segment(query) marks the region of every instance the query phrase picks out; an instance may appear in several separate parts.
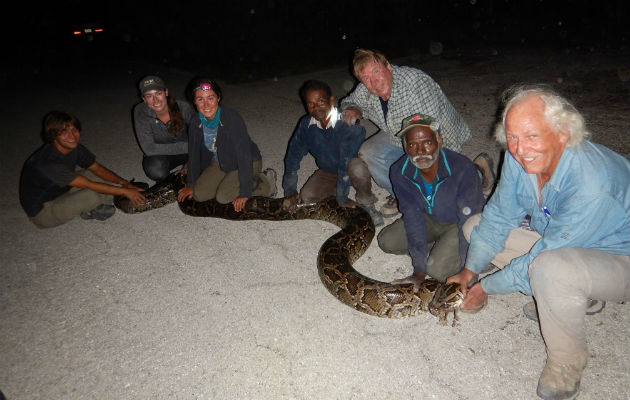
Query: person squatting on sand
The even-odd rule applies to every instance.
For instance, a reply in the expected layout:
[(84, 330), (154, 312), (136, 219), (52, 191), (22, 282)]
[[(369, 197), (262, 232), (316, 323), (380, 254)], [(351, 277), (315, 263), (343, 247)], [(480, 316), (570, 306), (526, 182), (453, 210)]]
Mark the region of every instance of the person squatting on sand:
[(188, 157), (188, 143), (190, 126), (195, 113), (192, 107), (185, 101), (176, 100), (169, 95), (169, 91), (163, 80), (157, 76), (146, 76), (139, 83), (139, 89), (143, 101), (135, 106), (133, 110), (133, 121), (136, 138), (143, 153), (142, 165), (146, 176), (157, 182), (164, 180), (169, 174), (171, 170), (186, 164)]
[[(486, 304), (488, 296), (519, 291), (535, 298), (539, 322), (547, 353), (546, 364), (539, 378), (537, 393), (542, 399), (571, 399), (577, 396), (583, 371), (589, 356), (586, 340), (584, 318), (589, 299), (604, 301), (630, 301), (630, 162), (620, 155), (605, 147), (586, 140), (588, 135), (582, 115), (565, 99), (543, 86), (520, 86), (506, 92), (502, 119), (496, 130), (496, 140), (508, 146), (498, 187), (481, 214), (470, 218), (464, 226), (470, 245), (464, 270), (446, 281), (459, 283), (466, 296), (461, 306), (463, 311), (478, 311)], [(503, 268), (468, 288), (491, 263)], [(531, 215), (531, 231), (517, 228), (525, 215)]]
[(84, 219), (104, 220), (115, 214), (115, 208), (112, 204), (114, 195), (126, 196), (135, 205), (141, 205), (145, 200), (140, 189), (96, 161), (96, 156), (80, 143), (81, 124), (77, 117), (61, 111), (51, 111), (44, 117), (42, 135), (45, 142), (25, 163), (20, 180), (20, 203), (31, 221), (39, 228), (48, 228), (63, 224), (78, 216)]
[[(286, 197), (282, 207), (286, 210), (295, 212), (298, 203), (310, 203), (319, 201), (331, 196), (335, 196), (338, 204), (344, 207), (355, 207), (357, 203), (369, 212), (376, 227), (383, 224), (382, 215), (373, 207), (377, 197), (371, 191), (371, 177), (365, 164), (358, 159), (358, 150), (365, 137), (365, 128), (358, 124), (348, 125), (341, 120), (339, 112), (335, 106), (331, 88), (326, 83), (315, 80), (309, 80), (300, 88), (300, 95), (308, 113), (300, 119), (298, 126), (290, 140), (284, 162), (283, 190)], [(318, 168), (308, 179), (298, 194), (297, 190), (298, 172), (302, 158), (309, 152), (314, 156)], [(356, 203), (348, 198), (350, 185), (356, 189)]]
[[(390, 193), (386, 203), (380, 211), (386, 216), (392, 216), (398, 213), (397, 204), (389, 177), (389, 171), (392, 164), (405, 154), (400, 141), (396, 136), (402, 120), (415, 113), (429, 115), (440, 121), (444, 147), (457, 152), (461, 151), (462, 145), (472, 136), (469, 127), (445, 95), (440, 87), (429, 75), (418, 69), (405, 66), (391, 65), (383, 53), (375, 50), (356, 49), (353, 61), (353, 72), (359, 83), (353, 91), (341, 101), (342, 120), (352, 126), (361, 118), (369, 118), (380, 130), (364, 142), (359, 151), (360, 158), (366, 163), (375, 182)], [(490, 193), (494, 184), (494, 172), (491, 158), (483, 152), (474, 161), (480, 168), (483, 175), (483, 190), (486, 195)]]
[(424, 280), (427, 274), (442, 282), (462, 269), (468, 248), (468, 241), (463, 237), (462, 227), (469, 217), (480, 212), (486, 202), (481, 189), (482, 183), (474, 164), (466, 157), (443, 147), (443, 139), (440, 133), (440, 123), (430, 116), (418, 113), (405, 118), (397, 135), (401, 139), (406, 155), (394, 163), (390, 171), (391, 182), (403, 217), (382, 229), (378, 236), (379, 247), (387, 253), (400, 254), (410, 254), (414, 273), (409, 277), (393, 283), (412, 283), (417, 286)]
[(178, 201), (192, 198), (197, 201), (204, 201), (215, 198), (220, 204), (232, 203), (235, 211), (241, 212), (248, 197), (253, 196), (276, 196), (276, 172), (272, 169), (267, 169), (261, 173), (262, 159), (258, 146), (251, 140), (244, 121), (238, 112), (222, 105), (222, 91), (216, 81), (205, 78), (199, 78), (193, 81), (191, 93), (197, 112), (192, 120), (188, 151), (187, 185), (178, 192)]

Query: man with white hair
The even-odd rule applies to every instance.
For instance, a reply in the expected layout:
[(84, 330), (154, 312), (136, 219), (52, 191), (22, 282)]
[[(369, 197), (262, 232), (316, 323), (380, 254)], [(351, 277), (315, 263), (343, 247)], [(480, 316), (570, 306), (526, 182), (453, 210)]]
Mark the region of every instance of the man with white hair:
[[(552, 91), (540, 86), (514, 88), (507, 93), (501, 122), (496, 129), (496, 139), (508, 147), (498, 187), (479, 218), (471, 217), (464, 228), (468, 233), (472, 230), (465, 268), (446, 281), (459, 283), (466, 295), (461, 307), (464, 311), (478, 312), (485, 305), (489, 294), (500, 294), (518, 291), (533, 296), (536, 302), (539, 321), (547, 352), (547, 360), (538, 383), (537, 394), (544, 399), (574, 399), (578, 394), (581, 376), (589, 355), (585, 334), (584, 317), (589, 299), (604, 301), (630, 301), (630, 161), (605, 147), (589, 141), (583, 118), (569, 102)], [(469, 287), (490, 262), (503, 268)], [(525, 215), (531, 215), (531, 231), (517, 228)]]

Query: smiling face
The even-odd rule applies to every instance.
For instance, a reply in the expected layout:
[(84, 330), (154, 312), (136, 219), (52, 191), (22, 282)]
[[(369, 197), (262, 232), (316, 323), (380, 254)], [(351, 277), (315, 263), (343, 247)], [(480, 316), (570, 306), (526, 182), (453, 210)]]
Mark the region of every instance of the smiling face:
[(377, 95), (385, 101), (389, 100), (391, 96), (393, 81), (393, 77), (392, 68), (390, 64), (385, 65), (372, 59), (371, 61), (365, 64), (358, 77), (362, 84), (363, 83), (370, 93)]
[(567, 133), (555, 133), (546, 121), (544, 113), (545, 105), (541, 98), (536, 95), (529, 95), (513, 106), (508, 112), (505, 119), (505, 127), (507, 144), (509, 152), (528, 174), (537, 174), (541, 186), (550, 179), (561, 157), (569, 137)]
[(62, 154), (67, 155), (78, 146), (79, 141), (80, 137), (80, 133), (78, 129), (72, 124), (68, 123), (60, 132), (53, 141), (53, 143), (55, 146)]
[(216, 114), (219, 106), (220, 98), (212, 89), (196, 89), (193, 95), (194, 97), (194, 103), (198, 111), (208, 120), (212, 120)]
[(426, 170), (437, 166), (436, 162), (439, 156), (439, 150), (442, 144), (442, 139), (428, 126), (420, 125), (410, 129), (405, 135), (404, 146), (405, 150), (414, 166), (421, 170)]
[(143, 100), (157, 115), (161, 115), (168, 112), (167, 103), (168, 89), (163, 90), (152, 90), (145, 92), (143, 96)]
[(320, 123), (322, 127), (326, 127), (330, 117), (330, 112), (334, 105), (334, 97), (327, 98), (325, 90), (309, 90), (305, 95), (305, 102), (308, 113)]

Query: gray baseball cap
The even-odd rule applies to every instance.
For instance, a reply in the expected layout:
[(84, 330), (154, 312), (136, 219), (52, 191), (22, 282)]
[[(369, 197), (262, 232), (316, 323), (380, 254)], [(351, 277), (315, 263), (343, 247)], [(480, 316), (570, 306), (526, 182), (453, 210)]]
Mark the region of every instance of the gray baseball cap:
[(140, 81), (139, 86), (140, 92), (142, 96), (147, 92), (152, 90), (156, 90), (163, 91), (167, 88), (164, 82), (161, 78), (157, 76), (150, 75), (145, 77)]

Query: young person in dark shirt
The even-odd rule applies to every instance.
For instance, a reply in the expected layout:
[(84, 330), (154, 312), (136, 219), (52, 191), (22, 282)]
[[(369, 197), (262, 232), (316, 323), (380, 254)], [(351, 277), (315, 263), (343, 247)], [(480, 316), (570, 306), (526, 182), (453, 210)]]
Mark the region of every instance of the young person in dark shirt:
[(128, 197), (136, 206), (141, 204), (147, 199), (139, 192), (143, 191), (96, 161), (95, 155), (79, 142), (81, 127), (80, 121), (74, 116), (61, 111), (51, 111), (44, 117), (43, 136), (46, 143), (31, 156), (24, 165), (20, 181), (20, 203), (31, 221), (40, 228), (54, 227), (67, 222), (79, 215), (84, 219), (105, 220), (114, 214), (115, 208), (112, 204), (114, 194)]

